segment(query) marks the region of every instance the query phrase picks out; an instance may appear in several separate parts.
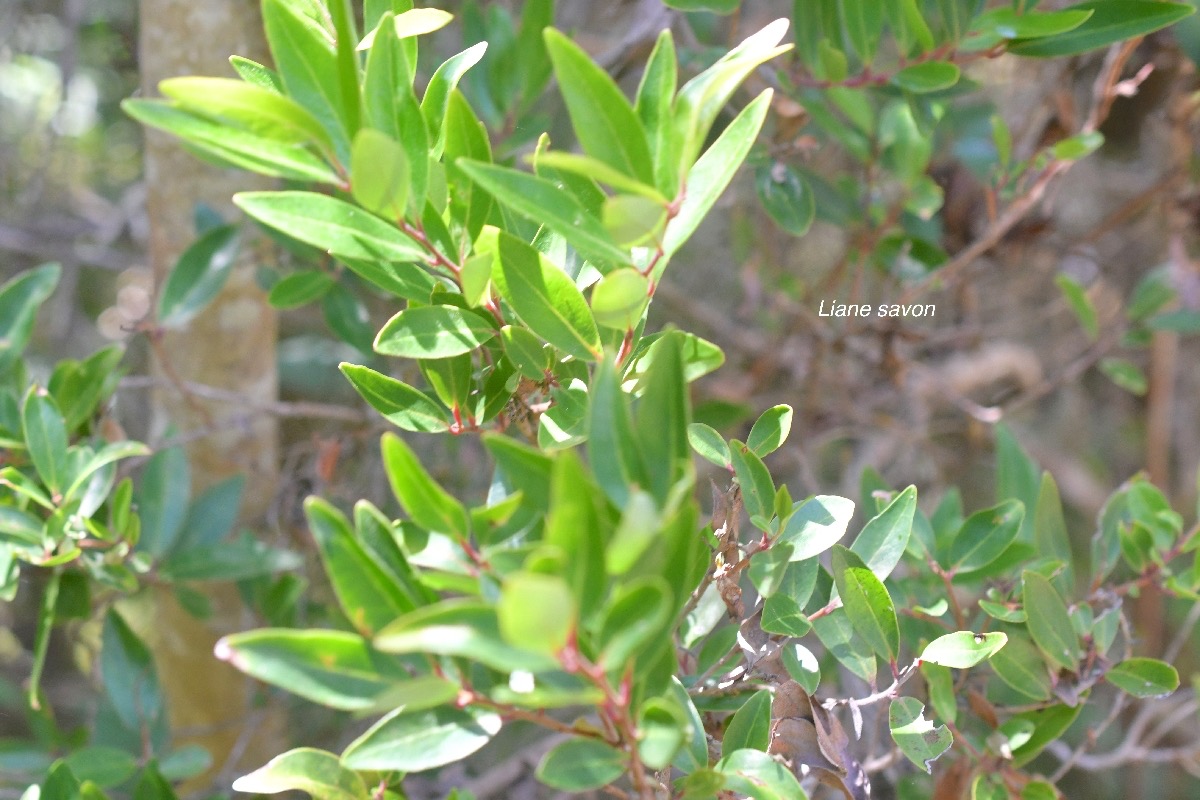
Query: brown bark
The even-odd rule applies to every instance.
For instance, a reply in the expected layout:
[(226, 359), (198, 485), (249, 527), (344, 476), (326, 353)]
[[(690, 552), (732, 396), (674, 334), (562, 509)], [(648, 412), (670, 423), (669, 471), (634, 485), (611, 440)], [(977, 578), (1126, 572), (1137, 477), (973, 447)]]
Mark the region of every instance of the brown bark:
[[(255, 736), (258, 753), (238, 739), (248, 720), (249, 684), (240, 674), (213, 658), (212, 648), (217, 636), (246, 626), (233, 588), (213, 594), (215, 612), (210, 622), (199, 622), (181, 610), (173, 598), (161, 593), (140, 605), (144, 633), (148, 633), (167, 696), (173, 729), (210, 732), (186, 738), (209, 749), (218, 768), (234, 753), (251, 761), (268, 758), (277, 743), (268, 735)], [(277, 383), (275, 360), (276, 316), (255, 282), (252, 254), (243, 247), (243, 258), (219, 298), (185, 330), (165, 333), (157, 343), (155, 371), (174, 380), (195, 382), (238, 393), (257, 405), (276, 399)], [(244, 408), (164, 391), (154, 398), (152, 438), (160, 438), (169, 425), (191, 439), (188, 447), (194, 493), (236, 473), (246, 476), (242, 521), (260, 521), (274, 494), (278, 459), (277, 424), (269, 415), (245, 416)], [(179, 75), (232, 75), (228, 55), (238, 54), (259, 60), (267, 60), (258, 5), (254, 0), (141, 0), (140, 60), (143, 95), (154, 97), (159, 80)], [(260, 178), (203, 164), (166, 135), (147, 132), (145, 165), (152, 265), (158, 287), (181, 252), (195, 239), (194, 210), (202, 202), (232, 221), (237, 215), (229, 199), (237, 191), (268, 186)]]

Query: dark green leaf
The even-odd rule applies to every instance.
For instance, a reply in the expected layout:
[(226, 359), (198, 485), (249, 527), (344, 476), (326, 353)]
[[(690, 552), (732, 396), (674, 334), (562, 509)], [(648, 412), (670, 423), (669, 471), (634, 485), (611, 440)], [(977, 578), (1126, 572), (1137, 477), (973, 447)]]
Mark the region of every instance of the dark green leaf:
[(989, 659), (989, 664), (1004, 683), (1021, 694), (1035, 701), (1047, 700), (1051, 695), (1052, 683), (1044, 661), (1039, 652), (1027, 637), (1021, 634), (1010, 634), (1006, 645)]
[(165, 555), (174, 545), (182, 529), (186, 514), (190, 492), (190, 473), (186, 455), (182, 448), (174, 447), (157, 452), (145, 465), (141, 478), (136, 487), (135, 500), (141, 522), (140, 548), (154, 557)]
[(61, 274), (61, 267), (56, 264), (46, 264), (36, 268), (20, 272), (0, 286), (0, 373), (6, 373), (11, 365), (25, 348), (31, 335), (35, 316), (40, 306), (52, 294)]
[(570, 738), (560, 743), (547, 752), (538, 765), (536, 775), (539, 781), (553, 788), (569, 792), (581, 792), (602, 787), (615, 781), (626, 773), (628, 756), (602, 741), (586, 738)]
[(951, 564), (950, 569), (956, 572), (968, 572), (980, 569), (998, 559), (1018, 535), (1024, 516), (1024, 507), (1021, 501), (1013, 499), (972, 514), (962, 525), (951, 546), (949, 558)]
[(1023, 604), (1028, 617), (1027, 625), (1034, 642), (1052, 663), (1071, 671), (1078, 670), (1082, 651), (1064, 601), (1047, 578), (1039, 573), (1029, 570), (1022, 572), (1023, 587)]
[(751, 695), (732, 717), (726, 727), (722, 742), (723, 748), (732, 751), (748, 748), (766, 752), (771, 738), (771, 719), (772, 695), (769, 690), (761, 690)]
[(1162, 2), (1144, 2), (1140, 0), (1089, 0), (1068, 7), (1062, 11), (1091, 11), (1091, 15), (1078, 26), (1060, 34), (1025, 40), (1019, 39), (1009, 44), (1008, 51), (1017, 55), (1040, 57), (1057, 57), (1082, 53), (1124, 40), (1144, 35), (1167, 26), (1194, 13), (1194, 8), (1186, 4)]
[(816, 206), (812, 190), (801, 174), (790, 166), (779, 162), (761, 165), (755, 172), (755, 185), (760, 201), (770, 217), (783, 229), (794, 236), (804, 236), (815, 218)]
[(236, 581), (299, 568), (302, 564), (300, 557), (293, 552), (271, 547), (248, 532), (244, 532), (241, 536), (223, 544), (193, 547), (185, 550), (177, 547), (160, 562), (160, 576), (165, 580), (178, 582), (185, 581)]
[(159, 324), (165, 327), (183, 327), (213, 301), (224, 286), (234, 267), (239, 244), (237, 227), (230, 225), (213, 228), (202, 236), (185, 250), (173, 267), (159, 297), (157, 313)]
[(268, 301), (274, 308), (285, 309), (299, 307), (320, 299), (335, 283), (335, 279), (327, 273), (320, 270), (303, 270), (284, 277), (272, 287), (268, 296)]
[(465, 540), (470, 534), (468, 515), (462, 505), (431, 478), (409, 446), (400, 438), (390, 433), (384, 435), (382, 444), (384, 464), (392, 488), (397, 498), (412, 520), (425, 529), (453, 535)]
[(163, 698), (150, 650), (125, 621), (117, 611), (111, 609), (106, 616), (103, 630), (100, 663), (100, 672), (105, 693), (123, 726), (130, 731), (151, 730), (164, 714)]
[(33, 385), (26, 394), (22, 409), (22, 425), (26, 448), (41, 480), (53, 495), (60, 495), (66, 487), (66, 482), (71, 479), (68, 473), (68, 438), (64, 420), (53, 398), (43, 388)]
[(832, 570), (835, 583), (850, 621), (854, 628), (875, 651), (890, 663), (895, 664), (899, 651), (899, 627), (894, 605), (884, 585), (856, 555), (846, 548), (834, 544), (832, 558)]
[[(730, 443), (730, 453), (732, 464), (740, 486), (745, 509), (751, 515), (769, 519), (773, 513), (775, 487), (769, 472), (759, 457), (744, 444), (733, 439)], [(798, 546), (785, 535), (782, 540), (797, 547)], [(793, 560), (800, 559), (793, 551)]]
[(956, 64), (944, 61), (927, 61), (901, 69), (892, 78), (892, 83), (906, 91), (919, 94), (941, 91), (954, 86), (960, 78), (960, 69)]

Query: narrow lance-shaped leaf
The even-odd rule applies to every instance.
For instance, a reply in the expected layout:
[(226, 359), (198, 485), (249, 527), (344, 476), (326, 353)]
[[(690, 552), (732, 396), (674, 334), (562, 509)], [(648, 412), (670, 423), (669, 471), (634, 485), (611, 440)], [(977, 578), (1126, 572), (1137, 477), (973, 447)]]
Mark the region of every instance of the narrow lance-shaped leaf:
[(53, 398), (43, 389), (35, 385), (28, 390), (22, 408), (22, 425), (26, 446), (39, 478), (54, 495), (60, 495), (68, 478), (68, 437), (63, 418)]
[(363, 398), (386, 419), (404, 430), (435, 433), (449, 430), (450, 421), (444, 408), (420, 391), (402, 382), (362, 366), (342, 362), (339, 368)]
[(420, 463), (411, 448), (400, 438), (392, 434), (384, 434), (382, 447), (385, 469), (396, 497), (414, 522), (426, 529), (446, 533), (464, 540), (469, 534), (469, 518), (462, 504), (435, 482)]
[(639, 118), (613, 79), (590, 58), (579, 46), (554, 29), (547, 29), (544, 34), (546, 44), (575, 132), (585, 152), (617, 170), (646, 184), (654, 184), (653, 169), (645, 131)]
[(185, 250), (173, 267), (160, 294), (158, 304), (158, 323), (164, 327), (183, 327), (209, 305), (221, 291), (233, 269), (238, 249), (238, 229), (232, 225), (223, 225), (208, 231)]
[(1194, 13), (1194, 7), (1180, 3), (1158, 2), (1140, 2), (1136, 0), (1089, 0), (1067, 7), (1061, 11), (1091, 11), (1091, 15), (1078, 26), (1057, 35), (1014, 41), (1008, 45), (1008, 51), (1021, 56), (1057, 57), (1082, 53), (1121, 41), (1144, 35), (1168, 26)]

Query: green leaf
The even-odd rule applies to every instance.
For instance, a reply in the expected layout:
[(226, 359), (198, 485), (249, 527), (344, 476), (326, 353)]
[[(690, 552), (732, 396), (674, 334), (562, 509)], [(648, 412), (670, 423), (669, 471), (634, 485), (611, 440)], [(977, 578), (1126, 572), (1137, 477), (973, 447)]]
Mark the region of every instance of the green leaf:
[(552, 655), (556, 654), (566, 643), (576, 624), (576, 612), (574, 599), (571, 589), (561, 577), (530, 572), (520, 572), (509, 576), (503, 582), (497, 606), (497, 614), (501, 635), (511, 644)]
[(0, 286), (0, 373), (6, 373), (26, 346), (32, 333), (35, 316), (41, 304), (51, 296), (61, 275), (61, 266), (54, 264), (46, 264), (36, 268), (20, 272)]
[(796, 642), (784, 643), (781, 659), (790, 677), (799, 683), (804, 690), (810, 695), (816, 692), (820, 682), (820, 668), (816, 656), (806, 647)]
[(1100, 361), (1099, 369), (1116, 385), (1137, 396), (1144, 396), (1148, 390), (1148, 380), (1142, 369), (1136, 364), (1126, 359), (1116, 358), (1105, 358)]
[(597, 217), (587, 211), (577, 198), (550, 180), (509, 168), (461, 158), (457, 166), (505, 206), (559, 234), (588, 260), (604, 265), (624, 265), (630, 263), (629, 253), (615, 244)]
[(392, 488), (401, 505), (412, 520), (426, 530), (445, 533), (464, 540), (469, 536), (469, 518), (463, 505), (435, 482), (420, 463), (412, 449), (401, 439), (392, 433), (383, 435), (382, 446), (384, 465)]
[[(434, 8), (410, 8), (393, 17), (391, 24), (397, 38), (402, 39), (411, 38), (429, 34), (442, 29), (453, 20), (453, 15), (446, 11)], [(365, 50), (373, 47), (377, 35), (376, 31), (372, 31), (357, 46), (357, 50)], [(386, 23), (381, 19), (381, 25)]]
[(229, 58), (230, 64), (244, 81), (264, 89), (268, 89), (277, 93), (282, 93), (283, 87), (277, 72), (255, 61), (235, 54)]
[(747, 748), (766, 752), (770, 743), (771, 735), (771, 719), (772, 693), (768, 690), (761, 690), (751, 695), (732, 717), (726, 727), (722, 742), (723, 748), (732, 752)]
[(222, 78), (190, 76), (166, 79), (160, 82), (158, 88), (163, 95), (171, 99), (176, 107), (224, 120), (240, 128), (285, 144), (314, 145), (328, 152), (334, 146), (329, 134), (318, 120), (292, 98), (239, 80)]
[(604, 227), (611, 237), (622, 247), (648, 246), (660, 238), (667, 215), (667, 211), (659, 201), (638, 195), (617, 194), (604, 200), (601, 214)]
[(814, 195), (808, 183), (796, 169), (780, 162), (761, 165), (755, 172), (755, 186), (760, 201), (770, 217), (784, 230), (796, 237), (805, 235), (815, 218), (816, 206)]
[(275, 139), (267, 135), (235, 128), (227, 124), (159, 100), (127, 99), (121, 102), (122, 110), (136, 121), (179, 137), (196, 150), (227, 165), (273, 177), (302, 181), (312, 181), (329, 184), (341, 184), (342, 180), (328, 163), (305, 146)]
[(766, 753), (758, 750), (744, 749), (727, 753), (713, 768), (726, 777), (725, 787), (731, 791), (746, 795), (757, 800), (806, 800), (807, 796), (793, 772), (787, 767)]
[(642, 380), (642, 396), (637, 408), (636, 431), (648, 479), (646, 487), (662, 509), (668, 508), (671, 494), (682, 479), (691, 476), (692, 465), (686, 429), (690, 416), (690, 407), (681, 354), (682, 338), (677, 331), (667, 331), (655, 344), (656, 353)]
[(767, 410), (756, 420), (747, 439), (747, 447), (760, 457), (764, 457), (779, 448), (786, 440), (790, 432), (793, 414), (792, 406), (781, 404)]
[(374, 342), (374, 350), (380, 354), (416, 359), (432, 359), (445, 358), (472, 352), (496, 336), (495, 326), (490, 324), (476, 313), (449, 305), (409, 307), (392, 317), (380, 330)]
[(1079, 662), (1083, 654), (1064, 601), (1047, 578), (1039, 573), (1029, 570), (1022, 572), (1023, 588), (1023, 605), (1028, 616), (1027, 625), (1034, 642), (1052, 663), (1074, 672), (1079, 669)]
[[(377, 707), (376, 699), (409, 675), (394, 658), (375, 651), (367, 640), (353, 633), (330, 630), (259, 629), (223, 637), (213, 649), (216, 657), (230, 664), (241, 672), (317, 703), (340, 710), (363, 711)], [(439, 678), (447, 690), (443, 693), (438, 685), (425, 685), (429, 695), (439, 694), (443, 702), (457, 695), (457, 686)]]
[(898, 563), (906, 549), (912, 532), (917, 503), (917, 491), (915, 486), (909, 486), (895, 497), (887, 506), (868, 522), (849, 548), (865, 561), (868, 568), (881, 580), (886, 579)]
[(1051, 679), (1041, 655), (1029, 639), (1022, 634), (1011, 633), (1008, 638), (1006, 645), (989, 659), (989, 664), (1002, 681), (1011, 688), (1034, 701), (1050, 699), (1052, 687)]
[(792, 561), (802, 561), (825, 552), (843, 537), (854, 511), (854, 502), (843, 497), (818, 495), (794, 506), (778, 541), (790, 543), (793, 548)]
[(458, 167), (459, 159), (473, 159), (482, 163), (490, 163), (492, 159), (490, 143), (486, 126), (476, 115), (463, 93), (455, 89), (451, 93), (443, 127), (446, 170), (449, 194), (451, 220), (463, 227), (465, 239), (476, 240), (492, 212), (493, 198), (485, 191), (481, 191), (469, 175)]
[(957, 669), (967, 669), (989, 658), (1007, 643), (1007, 635), (1002, 632), (978, 634), (967, 631), (961, 631), (941, 636), (928, 644), (919, 656), (921, 661)]
[(646, 486), (650, 483), (644, 473), (643, 460), (638, 440), (634, 435), (628, 395), (621, 389), (616, 369), (611, 359), (605, 358), (595, 372), (589, 397), (588, 426), (588, 450), (589, 460), (599, 485), (618, 507), (624, 508), (629, 498), (631, 485)]
[[(775, 487), (769, 471), (758, 456), (746, 445), (733, 439), (729, 447), (732, 464), (740, 486), (745, 509), (752, 517), (756, 515), (768, 520), (773, 515)], [(799, 559), (793, 552), (793, 561)], [(782, 541), (789, 541), (785, 535)], [(795, 542), (790, 542), (794, 548)]]
[(263, 22), (272, 57), (288, 95), (305, 108), (317, 119), (333, 141), (337, 157), (344, 162), (348, 160), (350, 139), (357, 129), (350, 124), (347, 112), (358, 104), (351, 98), (344, 98), (338, 50), (334, 40), (335, 34), (326, 25), (329, 18), (325, 9), (320, 9), (321, 20), (306, 14), (301, 4), (285, 0), (263, 0), (262, 7)]
[(857, 555), (841, 545), (834, 545), (832, 556), (832, 569), (834, 580), (851, 624), (876, 653), (892, 664), (896, 662), (899, 651), (899, 627), (894, 605), (884, 585)]
[(416, 604), (369, 554), (354, 534), (347, 519), (334, 506), (315, 496), (310, 496), (304, 503), (305, 515), (321, 556), (325, 570), (344, 613), (356, 630), (369, 637), (397, 617), (413, 609)]
[(231, 225), (223, 225), (208, 231), (185, 250), (173, 267), (159, 296), (157, 314), (159, 325), (171, 328), (183, 327), (212, 302), (221, 291), (233, 269), (239, 245), (238, 229)]
[(892, 77), (891, 82), (903, 90), (917, 94), (937, 92), (952, 88), (958, 81), (962, 72), (955, 63), (943, 61), (927, 61), (901, 69)]
[(688, 428), (688, 439), (691, 446), (696, 453), (716, 466), (728, 469), (732, 468), (731, 457), (727, 442), (714, 428), (702, 423), (689, 423)]
[[(743, 41), (707, 69), (687, 82), (680, 90), (676, 99), (672, 138), (675, 158), (681, 174), (689, 171), (707, 138), (715, 120), (738, 86), (760, 65), (790, 49), (790, 45), (778, 45), (787, 31), (787, 19), (777, 19)], [(761, 119), (749, 126), (738, 123), (747, 112), (743, 111), (722, 136), (736, 129), (731, 139), (720, 151), (726, 154), (719, 157), (723, 167), (736, 169), (745, 154), (729, 158), (734, 141), (749, 148), (761, 124)], [(698, 192), (692, 176), (696, 173), (694, 167), (687, 181), (686, 193), (689, 198)], [(766, 95), (761, 95), (750, 107), (765, 101)], [(660, 151), (659, 158), (669, 155)], [(755, 111), (750, 116), (757, 116), (759, 112)], [(675, 251), (671, 246), (667, 254)], [(729, 181), (725, 179), (721, 188)]]
[(1187, 309), (1158, 314), (1146, 320), (1146, 326), (1152, 330), (1167, 331), (1183, 334), (1195, 334), (1200, 333), (1200, 312)]
[(655, 184), (661, 192), (672, 194), (677, 190), (679, 166), (673, 158), (673, 109), (678, 76), (678, 69), (674, 43), (669, 29), (660, 33), (643, 72), (636, 95), (635, 110), (646, 131), (651, 158), (655, 169)]
[(133, 775), (138, 766), (137, 759), (125, 751), (113, 747), (92, 745), (73, 751), (65, 756), (63, 760), (78, 780), (91, 782), (100, 788), (112, 788), (122, 783)]
[(1091, 15), (1078, 26), (1059, 34), (1030, 39), (1019, 39), (1009, 44), (1008, 51), (1017, 55), (1037, 57), (1056, 57), (1079, 54), (1117, 42), (1144, 35), (1168, 26), (1194, 13), (1195, 9), (1187, 4), (1160, 2), (1146, 2), (1139, 0), (1089, 0), (1064, 8), (1062, 12), (1091, 11)]
[(577, 45), (558, 31), (550, 28), (544, 32), (545, 43), (577, 137), (585, 152), (617, 170), (646, 184), (654, 184), (653, 169), (645, 131), (633, 108), (614, 81)]
[(335, 279), (325, 271), (314, 270), (302, 270), (288, 275), (272, 286), (268, 296), (268, 302), (277, 309), (288, 309), (303, 306), (320, 299), (335, 283)]
[(1013, 765), (1019, 768), (1034, 758), (1050, 743), (1060, 738), (1065, 731), (1069, 728), (1085, 705), (1083, 702), (1073, 707), (1060, 704), (1017, 715), (1009, 720), (1009, 724), (1033, 723), (1034, 733), (1026, 743), (1013, 750)]
[(950, 569), (956, 572), (970, 572), (987, 566), (1000, 557), (1017, 536), (1020, 531), (1025, 511), (1021, 501), (1013, 499), (972, 514), (963, 524), (951, 545), (949, 557)]
[(100, 673), (105, 693), (123, 727), (131, 731), (151, 731), (161, 720), (164, 714), (163, 698), (152, 656), (148, 648), (115, 609), (110, 609), (104, 623), (100, 661)]
[(1179, 676), (1177, 670), (1169, 664), (1159, 660), (1150, 658), (1129, 658), (1115, 665), (1105, 673), (1105, 679), (1127, 693), (1139, 698), (1153, 698), (1166, 696), (1177, 689), (1179, 685)]
[(433, 144), (431, 158), (441, 154), (444, 142), (443, 126), (452, 93), (466, 73), (483, 58), (488, 46), (487, 42), (479, 42), (466, 50), (451, 57), (438, 67), (427, 86), (421, 105), (421, 111), (425, 119)]
[(64, 420), (53, 398), (42, 388), (34, 385), (27, 391), (22, 408), (21, 421), (26, 448), (41, 480), (53, 495), (61, 495), (68, 479), (68, 437)]
[(649, 279), (636, 269), (631, 267), (614, 270), (605, 275), (593, 288), (591, 296), (591, 310), (597, 324), (605, 327), (624, 331), (636, 327), (642, 318), (649, 301)]
[(540, 782), (555, 789), (570, 792), (580, 792), (603, 787), (615, 781), (626, 773), (628, 756), (602, 741), (590, 738), (569, 738), (552, 748), (539, 762), (535, 775)]
[(528, 155), (526, 160), (534, 163), (539, 171), (545, 168), (570, 173), (602, 183), (617, 191), (637, 196), (656, 203), (664, 208), (669, 200), (655, 188), (623, 173), (601, 160), (581, 154), (555, 151), (544, 151)]
[(741, 4), (741, 0), (665, 0), (664, 5), (679, 10), (687, 12), (705, 11), (725, 15), (730, 14), (737, 10)]
[(653, 497), (646, 492), (633, 487), (623, 508), (621, 518), (612, 537), (605, 550), (605, 568), (609, 575), (623, 575), (633, 568), (654, 541), (662, 521), (658, 508)]
[(601, 350), (598, 330), (586, 301), (569, 276), (532, 247), (502, 231), (499, 237), (499, 256), (492, 278), (499, 292), (506, 299), (529, 328), (551, 344), (568, 354), (587, 361), (597, 361)]
[(186, 454), (180, 446), (158, 451), (146, 464), (135, 490), (135, 501), (141, 521), (141, 534), (138, 544), (140, 549), (156, 557), (164, 555), (173, 547), (183, 527), (190, 493), (190, 475)]
[(687, 173), (684, 191), (684, 199), (676, 216), (668, 223), (663, 242), (664, 255), (668, 257), (674, 254), (693, 233), (727, 187), (748, 153), (766, 117), (772, 94), (772, 90), (766, 90), (745, 107), (725, 129), (713, 144), (695, 163)]
[(881, 34), (883, 22), (883, 6), (877, 2), (841, 2), (839, 6), (842, 18), (842, 28), (864, 65), (871, 66)]
[(354, 138), (351, 154), (351, 189), (354, 199), (367, 210), (388, 218), (402, 218), (405, 214), (411, 180), (411, 170), (405, 149), (396, 141), (385, 133), (371, 128), (362, 128)]
[(892, 737), (903, 753), (915, 764), (931, 774), (931, 764), (951, 747), (954, 738), (946, 726), (936, 726), (924, 718), (924, 705), (915, 697), (900, 697), (892, 701), (889, 712), (889, 724)]
[(423, 653), (470, 658), (495, 669), (507, 672), (515, 670), (543, 671), (557, 667), (556, 661), (542, 654), (510, 645), (501, 637), (496, 608), (474, 600), (459, 598), (426, 606), (399, 618), (380, 631), (374, 641), (376, 648), (384, 652), (405, 653)]
[(1074, 10), (1051, 12), (1037, 12), (1029, 11), (1019, 14), (1012, 8), (995, 8), (976, 18), (973, 26), (981, 35), (981, 46), (987, 47), (1002, 39), (1033, 39), (1062, 34), (1077, 28), (1091, 16), (1091, 10)]
[[(234, 195), (234, 203), (251, 217), (300, 241), (339, 257), (369, 261), (424, 262), (425, 254), (417, 243), (393, 225), (353, 205), (326, 195), (302, 191), (282, 191), (278, 192), (245, 192)], [(396, 269), (416, 269), (401, 266)]]
[[(1095, 131), (1075, 135), (1056, 142), (1051, 151), (1054, 158), (1059, 160), (1070, 161), (1081, 159), (1098, 149), (1105, 141), (1102, 133)], [(1074, 308), (1077, 303), (1090, 307), (1082, 288), (1078, 287), (1076, 291), (1071, 291), (1064, 287), (1062, 279), (1073, 282), (1068, 276), (1060, 275), (1055, 279)], [(1075, 309), (1093, 340), (1096, 336), (1090, 332), (1095, 323), (1089, 323), (1088, 318), (1085, 314), (1079, 314), (1078, 308)], [(1092, 308), (1091, 317), (1096, 313)]]
[(366, 787), (360, 776), (352, 770), (345, 767), (337, 756), (328, 752), (311, 748), (297, 748), (271, 759), (266, 765), (236, 780), (232, 788), (236, 791), (251, 793), (270, 794), (293, 790), (303, 791), (320, 800), (362, 800), (366, 795)]
[(420, 391), (404, 383), (365, 367), (343, 362), (339, 368), (362, 397), (387, 420), (401, 429), (417, 432), (441, 433), (449, 429), (450, 421), (443, 407)]
[(622, 585), (605, 610), (597, 641), (601, 649), (600, 662), (609, 670), (623, 668), (628, 661), (664, 634), (672, 618), (671, 592), (664, 578), (651, 575)]
[(276, 572), (298, 569), (303, 563), (296, 554), (289, 551), (271, 547), (248, 532), (244, 533), (229, 542), (216, 545), (191, 547), (186, 550), (176, 548), (161, 561), (159, 566), (161, 579), (175, 582), (190, 581), (235, 581), (258, 577)]

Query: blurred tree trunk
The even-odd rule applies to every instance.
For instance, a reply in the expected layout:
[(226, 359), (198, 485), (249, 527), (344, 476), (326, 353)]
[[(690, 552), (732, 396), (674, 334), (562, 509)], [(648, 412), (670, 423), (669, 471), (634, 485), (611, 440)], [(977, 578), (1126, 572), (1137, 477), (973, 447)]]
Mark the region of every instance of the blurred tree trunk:
[[(194, 494), (233, 474), (246, 475), (242, 521), (261, 521), (274, 494), (278, 460), (277, 424), (268, 415), (246, 416), (253, 403), (274, 400), (277, 389), (275, 353), (277, 319), (255, 281), (253, 256), (247, 248), (221, 296), (184, 331), (166, 333), (156, 351), (156, 374), (229, 390), (247, 398), (244, 405), (211, 403), (163, 390), (154, 399), (152, 430), (161, 437), (169, 424), (182, 434), (200, 433), (188, 446)], [(168, 592), (158, 592), (143, 605), (144, 632), (151, 643), (166, 692), (173, 730), (202, 732), (186, 739), (209, 748), (219, 769), (232, 753), (253, 761), (275, 752), (273, 736), (247, 730), (249, 689), (246, 679), (211, 655), (217, 636), (246, 627), (233, 586), (212, 594), (215, 614), (203, 623), (184, 612)], [(140, 0), (140, 70), (143, 95), (154, 96), (160, 79), (187, 74), (232, 76), (228, 56), (235, 53), (266, 62), (268, 57), (256, 0)], [(204, 203), (230, 221), (237, 217), (229, 198), (238, 190), (268, 187), (260, 178), (203, 164), (162, 133), (147, 132), (145, 162), (152, 267), (159, 287), (176, 259), (195, 237), (194, 214), (198, 204)], [(252, 737), (257, 748), (245, 749)]]

